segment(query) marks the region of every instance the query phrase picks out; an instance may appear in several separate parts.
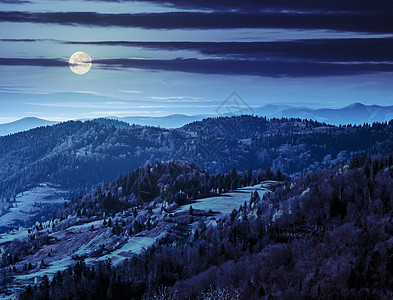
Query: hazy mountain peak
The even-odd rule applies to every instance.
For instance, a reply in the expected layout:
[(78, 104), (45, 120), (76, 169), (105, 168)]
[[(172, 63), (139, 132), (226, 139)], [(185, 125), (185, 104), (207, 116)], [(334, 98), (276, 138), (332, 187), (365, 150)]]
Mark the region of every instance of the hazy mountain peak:
[(356, 102), (352, 104), (345, 107), (346, 108), (363, 108), (367, 106), (359, 102)]
[(51, 125), (58, 123), (58, 122), (42, 119), (35, 117), (26, 117), (9, 123), (1, 124), (0, 125), (0, 136), (17, 133), (17, 132), (26, 131), (37, 127)]

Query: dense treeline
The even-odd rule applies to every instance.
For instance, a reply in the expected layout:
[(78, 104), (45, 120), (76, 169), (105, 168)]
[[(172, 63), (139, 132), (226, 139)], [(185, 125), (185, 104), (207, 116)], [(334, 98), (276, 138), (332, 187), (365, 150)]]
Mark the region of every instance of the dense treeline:
[[(0, 138), (0, 199), (7, 199), (12, 198), (18, 193), (41, 182), (49, 182), (61, 185), (73, 194), (79, 194), (84, 192), (93, 185), (105, 180), (109, 180), (119, 175), (119, 171), (124, 172), (139, 164), (135, 161), (130, 160), (126, 164), (120, 155), (124, 158), (131, 155), (125, 150), (135, 151), (135, 147), (148, 146), (152, 143), (146, 142), (142, 143), (132, 142), (133, 147), (127, 148), (117, 137), (116, 130), (126, 130), (125, 123), (113, 120), (109, 122), (100, 119), (96, 121), (77, 122), (71, 121), (51, 126), (42, 127)], [(119, 142), (114, 147), (109, 144), (114, 141)], [(114, 126), (115, 122), (122, 124)], [(147, 155), (140, 158), (147, 159)]]
[(43, 127), (0, 138), (0, 199), (11, 200), (18, 193), (41, 182), (49, 182), (59, 184), (73, 195), (78, 196), (87, 192), (100, 183), (106, 182), (133, 168), (157, 161), (161, 161), (177, 159), (190, 161), (200, 168), (214, 174), (232, 169), (241, 170), (245, 169), (253, 162), (253, 168), (266, 170), (269, 166), (275, 170), (279, 169), (286, 174), (293, 174), (332, 166), (350, 157), (352, 152), (365, 151), (383, 142), (392, 135), (393, 122), (369, 125), (336, 127), (308, 120), (292, 119), (273, 119), (251, 116), (237, 116), (234, 117), (211, 118), (189, 124), (181, 128), (169, 130), (161, 128), (130, 126), (118, 121), (101, 119), (95, 121), (77, 122), (71, 121), (51, 126)]
[(57, 275), (51, 281), (46, 278), (39, 284), (33, 287), (28, 287), (20, 298), (24, 299), (67, 298), (90, 299), (108, 299), (135, 298), (159, 296), (166, 299), (212, 298), (224, 295), (228, 299), (239, 297), (243, 299), (258, 299), (264, 297), (291, 299), (391, 299), (393, 295), (393, 155), (373, 157), (360, 154), (352, 157), (346, 165), (303, 175), (277, 189), (274, 193), (266, 194), (262, 200), (255, 192), (250, 200), (229, 216), (217, 221), (217, 225), (208, 227), (202, 222), (195, 231), (181, 243), (163, 242), (155, 246), (117, 267), (111, 266), (110, 261), (95, 268), (89, 268), (82, 262)]
[(194, 165), (183, 161), (171, 161), (167, 162), (156, 162), (141, 168), (136, 168), (131, 171), (121, 175), (115, 180), (98, 188), (92, 192), (78, 198), (72, 200), (70, 204), (66, 203), (64, 208), (57, 212), (56, 217), (62, 219), (68, 216), (73, 215), (90, 217), (105, 214), (113, 214), (124, 210), (131, 207), (136, 207), (150, 202), (154, 200), (156, 204), (161, 204), (162, 208), (176, 207), (180, 205), (188, 204), (197, 199), (212, 196), (239, 188), (256, 184), (264, 180), (272, 179), (280, 181), (289, 180), (288, 176), (281, 173), (280, 170), (274, 172), (269, 168), (265, 171), (248, 169), (238, 173), (234, 168), (228, 173), (211, 175), (206, 171), (202, 171)]
[[(49, 232), (63, 230), (68, 226), (66, 221), (71, 217), (75, 216), (86, 222), (99, 219), (103, 216), (102, 220), (103, 226), (110, 228), (113, 235), (127, 238), (145, 230), (150, 230), (159, 225), (157, 218), (153, 213), (152, 208), (161, 207), (161, 212), (171, 212), (180, 205), (191, 203), (196, 199), (212, 196), (242, 187), (252, 185), (267, 179), (278, 180), (290, 180), (287, 176), (278, 171), (274, 172), (270, 170), (254, 170), (250, 168), (241, 172), (233, 170), (224, 174), (209, 175), (207, 171), (202, 171), (193, 165), (182, 161), (170, 161), (168, 162), (157, 162), (142, 168), (137, 168), (120, 176), (115, 180), (98, 188), (92, 192), (66, 203), (53, 217), (52, 221), (37, 224), (30, 229), (27, 238), (20, 240), (16, 239), (9, 244), (5, 243), (1, 254), (0, 268), (10, 266), (12, 272), (15, 267), (15, 264), (40, 250), (40, 246), (52, 243)], [(98, 257), (105, 251), (109, 250), (103, 246), (89, 253), (83, 253), (84, 256)], [(146, 216), (138, 216), (138, 211), (146, 208), (149, 205), (149, 210)], [(121, 220), (111, 221), (119, 211), (123, 213)], [(22, 271), (20, 267), (14, 271)], [(33, 262), (35, 268), (38, 262)]]

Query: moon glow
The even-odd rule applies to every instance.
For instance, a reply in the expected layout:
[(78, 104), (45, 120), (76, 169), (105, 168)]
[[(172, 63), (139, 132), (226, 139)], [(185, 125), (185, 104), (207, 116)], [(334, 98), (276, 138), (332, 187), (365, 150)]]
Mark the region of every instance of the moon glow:
[(90, 70), (91, 66), (91, 60), (90, 56), (86, 53), (81, 51), (75, 53), (70, 57), (69, 62), (69, 66), (72, 72), (79, 75), (87, 73)]

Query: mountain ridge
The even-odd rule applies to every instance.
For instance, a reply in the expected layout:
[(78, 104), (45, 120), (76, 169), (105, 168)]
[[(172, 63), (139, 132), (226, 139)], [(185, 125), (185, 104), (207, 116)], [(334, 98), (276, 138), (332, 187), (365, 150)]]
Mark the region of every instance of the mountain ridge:
[[(366, 123), (371, 124), (375, 122), (385, 122), (393, 119), (393, 106), (368, 105), (358, 102), (339, 108), (312, 108), (304, 106), (295, 106), (280, 104), (268, 104), (255, 108), (255, 115), (270, 118), (294, 118), (309, 119), (333, 125), (349, 125), (347, 124), (360, 125)], [(231, 114), (224, 115), (204, 114), (193, 115), (179, 114), (172, 114), (164, 116), (128, 116), (124, 117), (112, 116), (106, 116), (98, 118), (100, 119), (111, 119), (121, 121), (131, 125), (144, 126), (151, 126), (171, 129), (178, 128), (193, 122), (202, 120), (210, 117), (231, 116)], [(32, 129), (37, 127), (56, 124), (60, 122), (31, 117), (27, 117), (8, 123), (0, 124), (0, 136), (11, 134)], [(91, 118), (87, 119), (79, 119), (79, 121), (95, 120)]]
[(72, 193), (79, 194), (103, 181), (107, 181), (130, 169), (156, 161), (177, 160), (186, 160), (213, 174), (234, 168), (238, 170), (246, 169), (252, 164), (254, 169), (270, 167), (291, 175), (329, 166), (348, 158), (351, 153), (362, 151), (371, 151), (372, 147), (384, 143), (383, 149), (388, 148), (391, 143), (389, 139), (393, 130), (393, 122), (361, 126), (346, 126), (338, 127), (308, 120), (294, 119), (270, 119), (253, 116), (234, 116), (230, 117), (209, 118), (194, 122), (177, 129), (130, 126), (118, 121), (70, 121), (46, 127), (42, 127), (0, 138), (0, 198), (11, 199), (18, 193), (24, 191), (29, 185), (47, 181), (64, 187)]

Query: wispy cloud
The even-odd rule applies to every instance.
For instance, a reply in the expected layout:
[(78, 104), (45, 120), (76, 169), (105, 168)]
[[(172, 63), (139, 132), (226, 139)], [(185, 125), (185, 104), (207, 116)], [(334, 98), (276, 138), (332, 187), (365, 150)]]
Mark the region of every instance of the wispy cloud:
[(120, 90), (117, 92), (128, 94), (140, 94), (144, 93), (142, 91), (134, 90)]
[(75, 91), (71, 91), (74, 93), (86, 94), (95, 95), (101, 95), (101, 94), (95, 91), (89, 91), (77, 90)]
[(79, 102), (75, 102), (69, 101), (71, 102), (25, 102), (25, 104), (36, 106), (54, 107), (73, 108), (97, 108), (97, 107), (110, 109), (117, 108), (121, 109), (122, 108), (129, 108), (131, 107), (129, 103), (123, 102), (85, 102), (81, 101)]
[(123, 59), (101, 59), (93, 61), (101, 67), (132, 68), (146, 69), (176, 71), (193, 73), (210, 74), (241, 75), (267, 76), (270, 77), (307, 77), (330, 76), (357, 75), (384, 72), (393, 72), (393, 65), (389, 63), (360, 63), (356, 64), (350, 63), (335, 63), (307, 61), (288, 61), (282, 60), (262, 61), (244, 60), (222, 59), (200, 59), (192, 58), (188, 59), (179, 58), (167, 60), (145, 60)]
[[(334, 76), (357, 75), (389, 72), (393, 72), (393, 64), (389, 63), (344, 63), (328, 62), (302, 61), (273, 60), (269, 61), (222, 59), (198, 59), (194, 58), (186, 59), (181, 58), (165, 60), (157, 60), (120, 58), (118, 59), (97, 59), (92, 62), (99, 68), (122, 69), (130, 68), (134, 69), (157, 70), (175, 71), (192, 73), (209, 74), (240, 75), (266, 76), (269, 77), (313, 77)], [(0, 58), (0, 65), (13, 65), (36, 66), (59, 67), (68, 66), (68, 62), (65, 62), (59, 59), (45, 59), (35, 58), (31, 59), (21, 58)]]
[(73, 108), (90, 108), (88, 109), (100, 107), (102, 109), (128, 109), (132, 108), (139, 109), (147, 108), (162, 107), (168, 107), (163, 105), (139, 105), (133, 104), (129, 102), (114, 101), (96, 102), (88, 102), (84, 101), (76, 102), (68, 101), (70, 102), (25, 102), (25, 104), (36, 106), (54, 107)]
[(108, 116), (138, 116), (142, 115), (151, 116), (152, 114), (157, 115), (165, 113), (165, 111), (157, 110), (111, 110), (109, 111), (94, 111), (90, 113), (86, 114), (83, 114), (87, 117)]
[(222, 29), (245, 28), (268, 28), (301, 29), (309, 30), (316, 29), (373, 33), (393, 33), (393, 24), (391, 20), (391, 13), (387, 10), (376, 13), (369, 12), (362, 14), (350, 12), (344, 12), (335, 14), (316, 11), (312, 13), (303, 13), (287, 11), (281, 12), (251, 12), (234, 14), (233, 12), (174, 12), (129, 14), (102, 14), (94, 12), (36, 12), (0, 11), (0, 22), (22, 22), (67, 25), (108, 27), (114, 26), (119, 27), (132, 27), (152, 29)]
[(342, 38), (340, 39), (306, 39), (289, 41), (249, 42), (181, 42), (176, 41), (162, 42), (128, 41), (109, 41), (77, 42), (74, 41), (62, 42), (66, 44), (87, 45), (110, 46), (140, 47), (149, 49), (177, 51), (178, 50), (187, 50), (217, 57), (249, 60), (298, 59), (317, 61), (344, 62), (359, 61), (368, 62), (366, 61), (393, 62), (393, 58), (391, 49), (393, 49), (393, 38)]
[[(207, 0), (138, 0), (141, 2), (148, 2), (156, 4), (167, 5), (179, 8), (188, 9), (207, 9), (209, 10), (245, 12), (250, 11), (281, 11), (312, 12), (340, 13), (345, 12), (357, 13), (382, 12), (389, 8), (392, 9), (392, 2), (389, 0), (348, 0), (344, 1), (340, 0), (299, 0), (295, 1), (291, 0), (267, 0), (263, 1), (257, 0), (217, 0), (215, 1)], [(135, 0), (87, 0), (90, 1), (117, 2), (132, 2)]]
[(191, 100), (195, 100), (199, 101), (204, 99), (199, 97), (179, 96), (172, 96), (160, 97), (156, 97), (152, 96), (154, 97), (147, 97), (148, 99), (159, 100)]
[(35, 42), (44, 41), (47, 39), (12, 39), (6, 38), (8, 39), (0, 39), (0, 42)]
[(7, 94), (21, 94), (40, 95), (46, 95), (50, 94), (49, 92), (41, 91), (37, 91), (33, 90), (32, 91), (30, 87), (25, 87), (21, 86), (19, 87), (0, 87), (0, 91)]
[(17, 65), (24, 66), (32, 66), (53, 67), (62, 67), (67, 66), (69, 65), (68, 61), (61, 59), (51, 58), (53, 59), (47, 58), (0, 58), (0, 65), (4, 65), (17, 66)]
[[(51, 102), (25, 102), (25, 104), (36, 106), (54, 107), (73, 108), (95, 108), (99, 107), (102, 109), (126, 109), (124, 110), (135, 109), (139, 110), (142, 109), (154, 109), (161, 108), (159, 109), (182, 108), (215, 108), (218, 106), (215, 104), (210, 105), (198, 104), (187, 104), (189, 105), (181, 104), (173, 104), (169, 105), (167, 104), (143, 105), (139, 105), (130, 103), (122, 102), (95, 102), (97, 103), (91, 102), (59, 102), (55, 103)], [(228, 107), (232, 107), (229, 104)]]
[(7, 4), (25, 4), (32, 3), (31, 1), (25, 0), (0, 0), (0, 3)]

